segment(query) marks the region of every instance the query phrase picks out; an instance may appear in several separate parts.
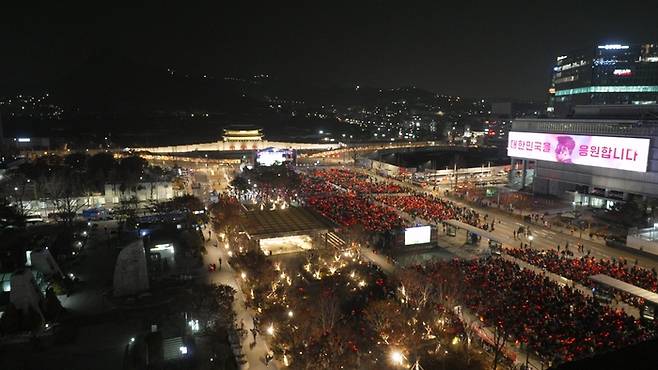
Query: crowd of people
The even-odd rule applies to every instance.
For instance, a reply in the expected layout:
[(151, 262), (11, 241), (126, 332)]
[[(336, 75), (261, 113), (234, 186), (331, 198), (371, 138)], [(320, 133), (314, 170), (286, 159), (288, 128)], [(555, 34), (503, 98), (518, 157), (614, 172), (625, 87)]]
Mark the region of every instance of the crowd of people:
[(507, 251), (507, 253), (526, 262), (587, 286), (592, 285), (588, 277), (598, 274), (604, 274), (633, 285), (654, 292), (658, 292), (658, 281), (657, 274), (655, 269), (650, 270), (641, 267), (635, 264), (629, 264), (627, 260), (618, 260), (598, 259), (591, 256), (585, 256), (578, 258), (573, 258), (569, 257), (566, 251), (558, 252), (554, 250), (513, 249)]
[(399, 186), (391, 184), (371, 181), (366, 175), (361, 175), (354, 172), (342, 169), (316, 169), (301, 178), (299, 193), (304, 204), (316, 210), (328, 218), (343, 226), (349, 227), (360, 224), (366, 231), (375, 232), (381, 232), (391, 230), (403, 225), (403, 221), (395, 211), (378, 205), (368, 198), (370, 193), (402, 192)]
[[(400, 210), (413, 217), (417, 217), (430, 222), (437, 222), (449, 219), (455, 219), (486, 230), (494, 227), (493, 220), (487, 220), (487, 217), (468, 207), (461, 207), (450, 201), (422, 193), (402, 194), (405, 190), (398, 185), (388, 182), (379, 182), (364, 174), (345, 169), (333, 168), (329, 169), (314, 169), (301, 178), (300, 193), (306, 204), (316, 209), (326, 216), (343, 225), (348, 226), (361, 223), (368, 231), (385, 231), (399, 226), (403, 223), (394, 210)], [(390, 211), (373, 203), (373, 199), (393, 209)]]
[(252, 191), (244, 194), (244, 198), (252, 200), (259, 204), (262, 203), (267, 204), (273, 202), (280, 201), (284, 201), (288, 203), (295, 198), (295, 188), (288, 188), (270, 185), (270, 184), (265, 183), (258, 186), (258, 191)]
[(402, 220), (396, 212), (384, 207), (379, 206), (363, 198), (352, 194), (347, 193), (343, 194), (335, 194), (327, 196), (309, 196), (306, 200), (306, 204), (315, 209), (325, 216), (344, 226), (350, 227), (358, 224), (363, 226), (366, 231), (377, 232), (387, 231), (402, 226)]
[[(568, 286), (561, 286), (546, 277), (499, 258), (490, 258), (485, 260), (456, 260), (428, 263), (420, 268), (436, 283), (441, 296), (451, 294), (457, 302), (476, 314), (487, 327), (500, 327), (510, 336), (510, 340), (525, 343), (543, 359), (556, 363), (571, 361), (604, 350), (621, 347), (648, 339), (654, 334), (623, 311), (610, 308)], [(361, 226), (363, 230), (374, 233), (386, 231), (402, 227), (404, 223), (397, 211), (432, 222), (454, 219), (487, 230), (493, 230), (496, 221), (471, 208), (460, 206), (450, 201), (420, 193), (405, 193), (402, 187), (388, 182), (379, 182), (366, 175), (343, 169), (316, 169), (301, 175), (299, 186), (295, 191), (299, 201), (345, 227)], [(624, 261), (595, 259), (589, 256), (575, 258), (566, 250), (561, 253), (552, 250), (544, 251), (522, 248), (507, 251), (513, 256), (539, 267), (589, 286), (589, 275), (604, 274), (657, 293), (658, 282), (655, 270), (648, 270)], [(451, 285), (449, 289), (439, 288), (438, 284)]]
[(454, 260), (450, 262), (436, 262), (425, 266), (424, 270), (433, 276), (433, 281), (453, 284), (452, 288), (443, 291), (453, 292), (457, 300), (479, 316), (487, 326), (496, 327), (510, 335), (510, 339), (525, 343), (543, 359), (558, 363), (575, 360), (599, 351), (621, 347), (649, 339), (652, 333), (622, 311), (598, 304), (593, 298), (584, 296), (578, 291), (567, 286), (563, 287), (545, 277), (520, 267), (516, 264), (496, 257), (485, 260)]
[(398, 209), (414, 217), (417, 217), (430, 222), (437, 222), (450, 219), (455, 219), (473, 226), (488, 230), (494, 227), (493, 219), (490, 223), (487, 216), (482, 217), (482, 215), (471, 208), (458, 206), (453, 202), (429, 195), (425, 194), (414, 194), (410, 195), (388, 196), (380, 195), (376, 197), (378, 201), (393, 208)]
[(405, 195), (403, 196), (381, 196), (375, 197), (378, 201), (389, 206), (400, 210), (414, 217), (418, 217), (429, 221), (436, 222), (455, 218), (455, 210), (451, 202), (429, 196), (417, 195)]
[(301, 177), (300, 186), (299, 192), (304, 196), (308, 195), (331, 194), (336, 192), (337, 190), (334, 185), (320, 178), (305, 175)]
[(389, 182), (378, 181), (368, 175), (345, 169), (334, 168), (328, 169), (316, 169), (310, 172), (312, 177), (334, 184), (348, 191), (360, 194), (398, 193), (406, 191), (400, 186)]

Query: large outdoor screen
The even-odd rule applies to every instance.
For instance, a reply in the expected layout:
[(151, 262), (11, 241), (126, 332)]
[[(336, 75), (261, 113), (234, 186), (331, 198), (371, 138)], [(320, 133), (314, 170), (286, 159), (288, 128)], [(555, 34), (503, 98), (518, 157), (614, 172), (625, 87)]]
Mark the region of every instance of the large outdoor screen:
[(546, 161), (618, 169), (639, 172), (646, 172), (649, 153), (650, 139), (621, 137), (593, 136), (521, 132), (509, 132), (507, 152), (509, 157), (523, 158)]
[(256, 162), (262, 166), (266, 166), (279, 165), (285, 162), (291, 161), (293, 156), (292, 151), (287, 149), (268, 148), (257, 152)]
[(405, 245), (423, 244), (430, 243), (431, 235), (431, 226), (421, 226), (417, 227), (405, 228)]

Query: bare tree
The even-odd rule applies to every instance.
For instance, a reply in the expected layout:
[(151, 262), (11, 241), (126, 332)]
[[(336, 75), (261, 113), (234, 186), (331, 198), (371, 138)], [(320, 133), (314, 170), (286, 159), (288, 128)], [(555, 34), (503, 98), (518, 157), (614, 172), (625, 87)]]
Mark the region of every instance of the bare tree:
[(213, 224), (215, 231), (224, 233), (227, 235), (237, 231), (237, 230), (242, 212), (240, 205), (236, 198), (224, 196), (219, 199), (218, 203), (212, 204), (210, 207), (210, 212), (213, 217)]
[(505, 346), (509, 337), (509, 333), (506, 325), (502, 325), (502, 323), (498, 323), (494, 328), (494, 337), (493, 341), (494, 359), (492, 365), (492, 369), (496, 370), (501, 358), (502, 353)]
[(400, 291), (403, 292), (408, 305), (419, 310), (424, 308), (431, 303), (431, 298), (434, 297), (432, 284), (427, 280), (425, 276), (413, 269), (404, 269), (398, 271), (395, 276), (401, 286)]
[(476, 331), (476, 326), (477, 321), (470, 321), (464, 317), (462, 322), (463, 324), (463, 328), (465, 336), (464, 355), (468, 366), (471, 362), (471, 343), (474, 338)]
[(339, 318), (340, 310), (339, 303), (333, 292), (329, 292), (323, 295), (326, 296), (321, 300), (320, 305), (320, 319), (321, 325), (323, 332), (331, 332)]
[(231, 328), (235, 323), (235, 313), (233, 309), (234, 296), (236, 292), (234, 288), (226, 285), (193, 285), (187, 291), (186, 299), (182, 303), (187, 310), (192, 313), (193, 317), (201, 321), (204, 327), (215, 328)]
[(5, 189), (3, 189), (3, 193), (13, 199), (13, 206), (17, 213), (22, 217), (28, 216), (30, 212), (29, 202), (27, 201), (28, 195), (28, 185), (31, 181), (23, 173), (17, 173), (12, 176), (10, 180), (5, 183)]
[(401, 321), (401, 316), (399, 308), (395, 301), (385, 300), (377, 300), (369, 303), (364, 312), (364, 317), (366, 321), (370, 326), (382, 339), (384, 343), (389, 344), (395, 330), (394, 326)]
[(62, 219), (70, 226), (73, 220), (78, 212), (89, 203), (80, 197), (81, 187), (80, 179), (77, 176), (61, 171), (48, 178), (45, 183), (45, 194)]

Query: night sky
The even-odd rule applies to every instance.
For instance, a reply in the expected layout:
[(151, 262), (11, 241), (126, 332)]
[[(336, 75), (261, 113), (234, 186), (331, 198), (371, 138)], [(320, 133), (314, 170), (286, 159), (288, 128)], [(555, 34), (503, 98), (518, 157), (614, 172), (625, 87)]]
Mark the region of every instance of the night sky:
[(553, 61), (557, 54), (571, 49), (607, 42), (658, 41), (658, 1), (547, 1), (537, 6), (534, 1), (505, 2), (481, 1), (424, 2), (402, 1), (354, 1), (309, 1), (302, 5), (282, 1), (254, 2), (242, 1), (241, 4), (200, 6), (178, 1), (176, 6), (163, 6), (155, 2), (142, 6), (104, 8), (91, 1), (87, 6), (64, 6), (9, 8), (4, 3), (0, 12), (0, 94), (10, 94), (28, 88), (47, 88), (76, 70), (91, 54), (99, 50), (128, 57), (139, 63), (161, 67), (173, 67), (182, 72), (221, 76), (267, 73), (289, 81), (304, 81), (319, 85), (358, 85), (381, 87), (417, 86), (439, 92), (478, 97), (544, 98)]

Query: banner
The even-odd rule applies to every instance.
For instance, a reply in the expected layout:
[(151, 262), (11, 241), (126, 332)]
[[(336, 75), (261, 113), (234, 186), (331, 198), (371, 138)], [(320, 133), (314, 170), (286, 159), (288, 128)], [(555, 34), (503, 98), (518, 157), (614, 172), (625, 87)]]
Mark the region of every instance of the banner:
[(649, 154), (650, 139), (642, 138), (574, 135), (525, 132), (509, 132), (507, 154), (511, 157), (565, 163), (641, 172), (646, 172)]

